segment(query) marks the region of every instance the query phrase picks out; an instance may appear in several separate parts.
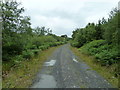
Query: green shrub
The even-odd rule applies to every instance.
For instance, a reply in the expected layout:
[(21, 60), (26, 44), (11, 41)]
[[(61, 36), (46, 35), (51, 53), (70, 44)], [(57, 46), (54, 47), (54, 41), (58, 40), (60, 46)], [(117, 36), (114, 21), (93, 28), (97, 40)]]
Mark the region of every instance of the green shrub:
[(74, 42), (74, 40), (71, 44), (71, 46), (76, 47), (80, 48), (78, 47), (80, 47), (79, 42)]
[(47, 49), (51, 46), (48, 44), (46, 44), (45, 47)]
[(61, 45), (66, 43), (62, 42), (52, 42), (54, 43), (49, 43), (50, 48), (51, 47)]
[(32, 49), (37, 49), (36, 45), (33, 45), (29, 48)]
[(16, 55), (18, 56), (14, 56), (12, 59), (14, 62), (16, 64), (22, 61), (23, 60), (23, 56), (21, 55)]
[(96, 57), (96, 61), (101, 63), (101, 65), (110, 65), (118, 62), (117, 57), (119, 57), (118, 53), (117, 48), (113, 47), (112, 45), (108, 45), (104, 40), (96, 40), (94, 41), (93, 41), (89, 43), (88, 43), (79, 49), (80, 51), (86, 54), (88, 54), (92, 55)]
[(27, 59), (31, 59), (34, 55), (35, 54), (31, 51), (29, 50), (27, 51), (23, 51), (23, 55), (22, 53), (23, 57), (23, 58)]
[(59, 45), (61, 45), (65, 43), (63, 42), (56, 42), (57, 47)]
[(49, 45), (51, 47), (55, 46), (53, 44), (53, 43), (50, 42)]
[(112, 48), (110, 51), (106, 50), (102, 50), (102, 52), (95, 54), (96, 59), (100, 59), (98, 60), (100, 61), (102, 65), (110, 65), (114, 63), (117, 63), (117, 58), (116, 58), (118, 54), (117, 55), (117, 51), (112, 51)]
[(41, 50), (42, 49), (36, 49), (31, 51), (36, 55), (38, 55)]
[(43, 46), (39, 46), (39, 49), (44, 50), (45, 50), (45, 47)]

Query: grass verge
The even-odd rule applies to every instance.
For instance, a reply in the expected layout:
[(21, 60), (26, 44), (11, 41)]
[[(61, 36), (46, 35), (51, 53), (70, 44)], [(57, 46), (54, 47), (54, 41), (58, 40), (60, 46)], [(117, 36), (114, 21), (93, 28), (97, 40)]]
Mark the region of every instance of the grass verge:
[(39, 55), (32, 59), (28, 61), (22, 61), (18, 66), (11, 68), (11, 69), (8, 74), (4, 75), (4, 77), (2, 81), (2, 88), (27, 88), (31, 85), (33, 80), (35, 77), (37, 72), (41, 69), (43, 64), (56, 48), (60, 47), (59, 46), (57, 47), (52, 47), (46, 50), (41, 52)]
[(96, 57), (85, 54), (81, 53), (77, 48), (71, 47), (70, 46), (71, 49), (75, 54), (76, 55), (81, 59), (79, 60), (83, 60), (83, 61), (87, 63), (85, 64), (88, 64), (92, 69), (96, 71), (101, 75), (109, 82), (116, 88), (118, 87), (118, 78), (114, 77), (114, 74), (112, 73), (114, 69), (115, 66), (116, 68), (116, 65), (115, 64), (110, 66), (111, 67), (101, 66), (99, 63), (95, 62), (95, 58)]

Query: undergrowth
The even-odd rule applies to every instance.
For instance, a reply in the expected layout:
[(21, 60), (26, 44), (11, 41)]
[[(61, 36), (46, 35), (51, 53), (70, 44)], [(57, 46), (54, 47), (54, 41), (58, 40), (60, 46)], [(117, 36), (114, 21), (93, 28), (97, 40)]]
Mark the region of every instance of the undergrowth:
[[(20, 62), (16, 62), (15, 66), (14, 64), (13, 67), (10, 67), (12, 63), (12, 62), (7, 63), (6, 66), (4, 63), (3, 66), (3, 70), (2, 79), (3, 79), (2, 83), (2, 87), (5, 88), (28, 88), (32, 83), (32, 81), (36, 75), (36, 73), (40, 70), (42, 66), (45, 61), (46, 59), (47, 61), (47, 56), (48, 58), (51, 54), (57, 47), (52, 47), (52, 48), (42, 51), (39, 52), (38, 55), (37, 54), (34, 58), (33, 56), (30, 60), (24, 60)], [(28, 57), (27, 55), (26, 57)], [(35, 52), (36, 54), (36, 51)]]

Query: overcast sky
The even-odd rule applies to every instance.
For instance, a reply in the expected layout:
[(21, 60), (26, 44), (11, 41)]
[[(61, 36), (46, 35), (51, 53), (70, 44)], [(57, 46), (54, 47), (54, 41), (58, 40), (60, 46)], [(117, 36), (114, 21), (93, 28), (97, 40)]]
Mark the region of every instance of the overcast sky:
[(87, 23), (92, 22), (96, 22), (103, 17), (108, 18), (108, 13), (115, 7), (117, 7), (118, 3), (119, 0), (17, 0), (17, 1), (22, 3), (22, 5), (25, 9), (25, 15), (29, 16), (31, 17), (31, 21), (32, 25), (33, 28), (39, 26), (45, 26), (47, 28), (51, 28), (54, 34), (58, 35), (67, 34), (69, 36), (71, 36), (72, 32), (75, 28), (80, 28), (85, 27)]

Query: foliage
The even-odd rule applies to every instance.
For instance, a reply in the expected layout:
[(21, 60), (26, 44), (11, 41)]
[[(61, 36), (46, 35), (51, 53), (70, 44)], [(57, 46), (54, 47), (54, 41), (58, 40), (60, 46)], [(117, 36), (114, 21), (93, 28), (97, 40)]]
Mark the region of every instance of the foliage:
[(72, 46), (79, 47), (83, 46), (85, 44), (94, 40), (98, 40), (102, 39), (107, 41), (109, 45), (110, 44), (113, 44), (118, 46), (118, 42), (120, 42), (119, 35), (119, 26), (120, 28), (119, 24), (120, 18), (119, 19), (120, 13), (116, 8), (114, 10), (110, 12), (110, 18), (109, 16), (108, 20), (105, 20), (103, 17), (101, 21), (100, 19), (98, 22), (99, 23), (95, 25), (94, 23), (88, 23), (85, 28), (78, 28), (74, 31), (73, 32), (72, 39), (73, 39), (71, 43)]
[[(93, 61), (98, 62), (102, 65), (100, 66), (106, 66), (115, 65), (119, 63), (119, 60), (118, 59), (120, 56), (118, 53), (118, 48), (116, 46), (110, 45), (104, 40), (96, 40), (94, 41), (93, 41), (89, 43), (86, 44), (79, 49), (80, 51), (81, 52), (85, 54), (91, 55), (95, 56), (96, 59)], [(118, 67), (114, 67), (116, 71), (114, 71), (115, 78), (116, 76), (117, 78), (119, 74), (118, 70)]]
[(112, 14), (108, 20), (108, 22), (107, 23), (103, 25), (105, 30), (104, 37), (110, 45), (110, 43), (117, 45), (118, 43), (119, 41), (120, 43), (120, 39), (118, 33), (119, 35), (119, 29), (120, 31), (119, 26), (120, 28), (118, 20), (119, 22), (120, 18), (117, 18), (120, 16), (120, 12), (118, 12), (116, 8), (112, 11), (111, 12), (115, 13), (113, 14)]
[(52, 34), (52, 30), (50, 28), (42, 27), (31, 28), (30, 16), (22, 16), (22, 13), (24, 13), (24, 8), (19, 5), (21, 4), (15, 1), (6, 1), (4, 2), (0, 2), (0, 4), (2, 12), (2, 18), (3, 22), (2, 29), (2, 56), (3, 64), (6, 63), (12, 62), (13, 64), (13, 65), (19, 62), (20, 61), (25, 60), (29, 60), (36, 55), (38, 55), (41, 50), (44, 50), (49, 48), (50, 47), (59, 45), (64, 44), (66, 40), (62, 37)]
[(34, 55), (34, 53), (32, 51), (28, 50), (27, 51), (23, 51), (23, 55), (22, 53), (23, 57), (23, 58), (27, 59), (31, 59)]
[(96, 39), (95, 35), (96, 35), (95, 25), (93, 23), (89, 23), (86, 27), (87, 28), (76, 29), (76, 31), (73, 31), (73, 36), (72, 34), (73, 39), (73, 43), (71, 45), (73, 46), (80, 47), (84, 45), (84, 44), (94, 40)]
[(119, 51), (120, 45), (120, 31), (120, 22), (119, 24), (120, 18), (120, 11), (116, 10), (118, 9), (116, 8), (110, 12), (110, 16), (109, 16), (108, 20), (106, 20), (103, 18), (101, 18), (103, 19), (98, 21), (98, 24), (90, 23), (84, 28), (77, 28), (74, 32), (73, 30), (71, 45), (75, 47), (79, 48), (80, 52), (84, 53), (82, 54), (87, 54), (95, 57), (96, 59), (95, 58), (94, 62), (98, 62), (101, 66), (106, 66), (107, 68), (112, 66), (113, 69), (114, 67), (114, 73), (113, 71), (115, 77), (119, 77), (119, 70), (117, 66), (113, 67), (113, 66), (118, 64), (119, 63), (120, 53), (120, 49)]
[(97, 41), (93, 41), (87, 44), (80, 48), (80, 51), (87, 54), (94, 55), (96, 57), (97, 61), (101, 63), (103, 65), (110, 65), (114, 63), (115, 63), (119, 62), (117, 61), (117, 57), (119, 57), (118, 53), (117, 48), (112, 46), (113, 45), (109, 45), (104, 41), (106, 40), (95, 40)]

